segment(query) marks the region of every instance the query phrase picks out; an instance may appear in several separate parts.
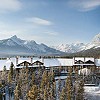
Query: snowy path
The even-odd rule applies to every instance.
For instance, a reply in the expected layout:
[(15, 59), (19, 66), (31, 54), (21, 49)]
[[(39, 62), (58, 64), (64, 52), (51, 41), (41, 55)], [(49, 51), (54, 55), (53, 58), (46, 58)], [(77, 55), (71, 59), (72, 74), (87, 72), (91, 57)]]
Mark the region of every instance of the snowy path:
[(86, 86), (84, 87), (85, 91), (85, 94), (86, 100), (100, 100), (100, 86)]
[(100, 94), (92, 93), (86, 93), (86, 96), (87, 100), (100, 100)]

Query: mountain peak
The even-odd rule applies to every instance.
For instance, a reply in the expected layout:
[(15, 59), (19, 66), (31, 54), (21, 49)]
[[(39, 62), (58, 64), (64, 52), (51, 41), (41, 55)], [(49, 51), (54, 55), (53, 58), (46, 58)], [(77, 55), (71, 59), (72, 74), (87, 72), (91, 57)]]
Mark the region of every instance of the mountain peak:
[(10, 38), (12, 39), (16, 39), (18, 37), (15, 35)]
[(36, 43), (34, 40), (22, 40), (15, 35), (10, 38), (3, 40), (1, 40), (0, 45), (0, 52), (2, 53), (3, 50), (3, 53), (12, 54), (16, 54), (14, 55), (18, 54), (22, 54), (20, 55), (25, 54), (23, 55), (32, 54), (40, 55), (47, 54), (59, 54), (63, 53), (60, 51), (54, 50), (56, 49), (51, 48), (44, 44), (40, 44), (42, 45)]
[(98, 34), (93, 38), (92, 43), (100, 43), (100, 33)]

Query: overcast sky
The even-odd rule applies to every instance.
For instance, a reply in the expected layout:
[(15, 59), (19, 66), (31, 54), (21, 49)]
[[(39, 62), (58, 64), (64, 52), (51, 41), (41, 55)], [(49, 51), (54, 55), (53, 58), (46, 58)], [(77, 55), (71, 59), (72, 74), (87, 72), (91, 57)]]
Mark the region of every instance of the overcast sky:
[(8, 38), (14, 35), (17, 35), (20, 39), (34, 40), (38, 43), (44, 43), (50, 46), (53, 45), (65, 44), (70, 43), (81, 42), (86, 43), (90, 42), (93, 37), (97, 34), (100, 33), (100, 0), (0, 0), (0, 40), (3, 39)]

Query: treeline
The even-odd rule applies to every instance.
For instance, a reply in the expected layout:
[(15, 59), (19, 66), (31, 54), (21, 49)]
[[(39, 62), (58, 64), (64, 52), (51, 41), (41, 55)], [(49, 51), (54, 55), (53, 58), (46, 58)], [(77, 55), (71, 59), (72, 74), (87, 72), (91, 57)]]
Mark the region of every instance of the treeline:
[(69, 56), (75, 56), (78, 57), (76, 56), (80, 57), (78, 56), (83, 57), (89, 56), (88, 57), (100, 58), (100, 48), (93, 48), (86, 50), (75, 53), (74, 53)]
[[(72, 70), (73, 69), (69, 68), (69, 74), (65, 82), (65, 84), (63, 83), (62, 85), (62, 80), (59, 79), (59, 81), (55, 80), (54, 72), (52, 70), (48, 71), (44, 69), (40, 68), (39, 68), (32, 70), (31, 71), (27, 65), (21, 69), (19, 70), (15, 70), (14, 67), (13, 63), (11, 63), (10, 70), (8, 71), (6, 70), (6, 66), (4, 66), (4, 68), (2, 72), (2, 80), (5, 80), (4, 84), (3, 82), (3, 87), (8, 86), (10, 87), (10, 95), (13, 94), (14, 98), (14, 100), (21, 100), (19, 99), (26, 100), (58, 100), (56, 99), (63, 100), (84, 100), (84, 82), (82, 78), (83, 77), (78, 76), (78, 74), (77, 73), (75, 77), (72, 77)], [(1, 86), (2, 88), (2, 85)]]

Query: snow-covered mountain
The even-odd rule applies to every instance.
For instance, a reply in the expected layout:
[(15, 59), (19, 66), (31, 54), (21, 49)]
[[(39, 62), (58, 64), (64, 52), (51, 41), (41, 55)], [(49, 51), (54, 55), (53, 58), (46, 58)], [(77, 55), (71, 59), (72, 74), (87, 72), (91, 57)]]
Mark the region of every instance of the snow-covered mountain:
[(100, 33), (95, 36), (94, 37), (92, 40), (92, 43), (97, 44), (99, 43), (100, 45)]
[(51, 46), (56, 49), (64, 52), (71, 53), (79, 52), (83, 50), (87, 50), (93, 48), (93, 49), (98, 48), (100, 47), (100, 33), (98, 34), (93, 38), (91, 42), (86, 44), (82, 43), (77, 42), (79, 43), (66, 44), (62, 44), (57, 46)]
[(5, 53), (8, 54), (38, 54), (36, 55), (41, 54), (60, 54), (61, 52), (52, 48), (49, 47), (44, 44), (38, 44), (34, 41), (32, 40), (28, 41), (30, 40), (22, 40), (15, 35), (10, 38), (2, 40), (0, 40), (0, 54), (4, 53), (5, 55)]
[(91, 42), (86, 44), (77, 42), (78, 43), (66, 44), (62, 44), (58, 46), (56, 46), (48, 47), (47, 45), (43, 44), (38, 44), (33, 40), (23, 40), (19, 38), (15, 35), (10, 38), (2, 40), (0, 40), (0, 54), (31, 54), (35, 55), (33, 54), (39, 55), (50, 54), (54, 55), (52, 54), (63, 54), (62, 52), (70, 53), (74, 53), (87, 50), (91, 49), (95, 49), (100, 48), (100, 33), (98, 34), (93, 38)]
[(95, 36), (94, 37), (90, 43), (86, 44), (85, 50), (93, 48), (93, 49), (98, 48), (100, 47), (100, 33)]
[(58, 46), (53, 46), (53, 48), (54, 48), (61, 51), (65, 52), (70, 53), (78, 52), (84, 50), (85, 46), (85, 44), (81, 43), (74, 43), (70, 44), (64, 44), (66, 45), (62, 44)]

